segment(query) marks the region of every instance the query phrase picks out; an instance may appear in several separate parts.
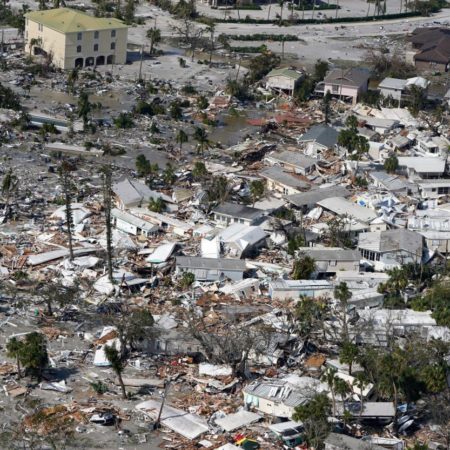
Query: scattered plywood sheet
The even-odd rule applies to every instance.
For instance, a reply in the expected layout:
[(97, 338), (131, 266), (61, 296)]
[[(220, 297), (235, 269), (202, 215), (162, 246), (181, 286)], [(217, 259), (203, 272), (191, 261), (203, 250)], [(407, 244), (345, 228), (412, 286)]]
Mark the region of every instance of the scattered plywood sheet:
[(216, 424), (226, 431), (230, 432), (249, 425), (258, 421), (262, 418), (260, 415), (249, 411), (242, 410), (232, 414), (227, 415), (224, 417), (216, 420)]
[[(209, 428), (205, 419), (197, 415), (185, 412), (185, 411), (174, 408), (170, 406), (164, 405), (161, 416), (161, 424), (188, 439), (194, 439), (207, 432)], [(161, 406), (161, 402), (154, 400), (148, 400), (136, 405), (136, 409), (148, 415), (153, 419), (157, 418)]]

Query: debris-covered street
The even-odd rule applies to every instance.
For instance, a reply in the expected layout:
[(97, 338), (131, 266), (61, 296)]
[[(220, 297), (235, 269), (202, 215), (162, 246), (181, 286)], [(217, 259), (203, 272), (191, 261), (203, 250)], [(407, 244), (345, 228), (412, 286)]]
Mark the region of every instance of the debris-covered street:
[(435, 0), (384, 3), (347, 0), (334, 4), (313, 0), (298, 2), (140, 1), (75, 3), (13, 0), (0, 6), (0, 450), (122, 449), (303, 450), (450, 450), (450, 227), (449, 107), (450, 17), (446, 4)]

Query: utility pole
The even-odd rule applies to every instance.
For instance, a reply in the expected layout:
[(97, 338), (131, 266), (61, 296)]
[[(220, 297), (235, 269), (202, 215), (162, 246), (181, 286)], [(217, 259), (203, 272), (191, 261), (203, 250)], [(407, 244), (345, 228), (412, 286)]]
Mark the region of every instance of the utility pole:
[(140, 82), (142, 79), (142, 68), (143, 60), (144, 48), (144, 44), (142, 44), (141, 49), (140, 63), (139, 68), (139, 72), (138, 81)]
[(162, 414), (163, 409), (170, 385), (170, 380), (166, 380), (165, 383), (164, 391), (163, 395), (160, 409), (156, 420), (153, 427), (156, 431), (157, 428), (159, 428)]

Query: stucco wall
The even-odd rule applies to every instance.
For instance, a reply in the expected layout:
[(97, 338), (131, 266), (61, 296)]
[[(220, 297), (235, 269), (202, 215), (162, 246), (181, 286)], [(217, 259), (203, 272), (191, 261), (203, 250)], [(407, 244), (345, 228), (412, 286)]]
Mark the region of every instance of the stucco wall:
[[(81, 40), (78, 40), (78, 32), (64, 34), (44, 26), (41, 32), (39, 29), (39, 24), (27, 18), (25, 33), (26, 43), (25, 49), (27, 53), (31, 52), (29, 46), (31, 39), (42, 38), (42, 45), (40, 46), (45, 52), (53, 54), (53, 61), (56, 66), (65, 69), (71, 69), (75, 67), (75, 63), (77, 59), (82, 58), (85, 67), (87, 58), (93, 58), (93, 65), (102, 63), (106, 64), (109, 56), (113, 60), (115, 64), (125, 64), (127, 55), (127, 28), (115, 29), (116, 34), (114, 38), (111, 34), (112, 29), (104, 30), (99, 30), (99, 36), (95, 39), (95, 31), (82, 31)], [(115, 49), (111, 49), (111, 43), (115, 42)], [(77, 46), (81, 46), (81, 52), (77, 52)], [(96, 43), (98, 46), (98, 50), (93, 50)], [(100, 61), (103, 56), (104, 62)]]
[(42, 43), (36, 46), (42, 48), (47, 53), (53, 55), (53, 62), (57, 67), (64, 68), (65, 43), (66, 39), (65, 35), (47, 27), (43, 26), (41, 31), (39, 31), (39, 24), (29, 19), (26, 19), (25, 42), (25, 51), (29, 54), (33, 54), (33, 50), (29, 48), (32, 39), (41, 39)]

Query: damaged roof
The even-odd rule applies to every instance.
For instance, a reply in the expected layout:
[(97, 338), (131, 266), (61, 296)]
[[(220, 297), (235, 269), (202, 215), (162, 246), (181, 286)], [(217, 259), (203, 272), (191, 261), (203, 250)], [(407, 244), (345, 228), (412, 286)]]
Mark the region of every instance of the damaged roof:
[(242, 218), (246, 219), (251, 220), (257, 219), (263, 215), (264, 211), (244, 205), (235, 203), (225, 202), (215, 207), (212, 212), (216, 214), (220, 214), (232, 217)]
[(265, 178), (269, 179), (284, 185), (296, 189), (304, 189), (309, 187), (310, 185), (304, 181), (293, 175), (292, 172), (288, 172), (284, 171), (281, 167), (277, 166), (273, 166), (267, 168), (260, 172), (260, 175)]
[(383, 231), (362, 233), (359, 234), (358, 247), (366, 250), (370, 250), (383, 253), (387, 252), (403, 250), (409, 253), (421, 255), (423, 246), (423, 239), (420, 234), (410, 230), (404, 229), (396, 229)]
[(246, 269), (246, 265), (245, 261), (239, 259), (219, 258), (208, 258), (188, 256), (176, 256), (176, 262), (177, 266), (185, 268), (197, 269), (214, 270), (240, 271), (244, 271)]
[(307, 192), (290, 195), (285, 198), (294, 205), (299, 207), (317, 204), (319, 201), (327, 199), (327, 198), (339, 196), (340, 197), (347, 197), (351, 195), (349, 190), (342, 186), (330, 186), (332, 187), (320, 188), (311, 190)]
[(172, 202), (172, 198), (152, 190), (146, 185), (140, 182), (127, 178), (111, 186), (114, 193), (125, 206), (134, 205), (144, 202), (144, 203), (148, 202), (152, 199), (162, 198), (165, 202)]
[(336, 145), (339, 132), (335, 128), (325, 124), (319, 124), (321, 125), (316, 125), (310, 128), (308, 131), (298, 138), (298, 142), (309, 142), (313, 141), (325, 147), (330, 148), (334, 147)]

